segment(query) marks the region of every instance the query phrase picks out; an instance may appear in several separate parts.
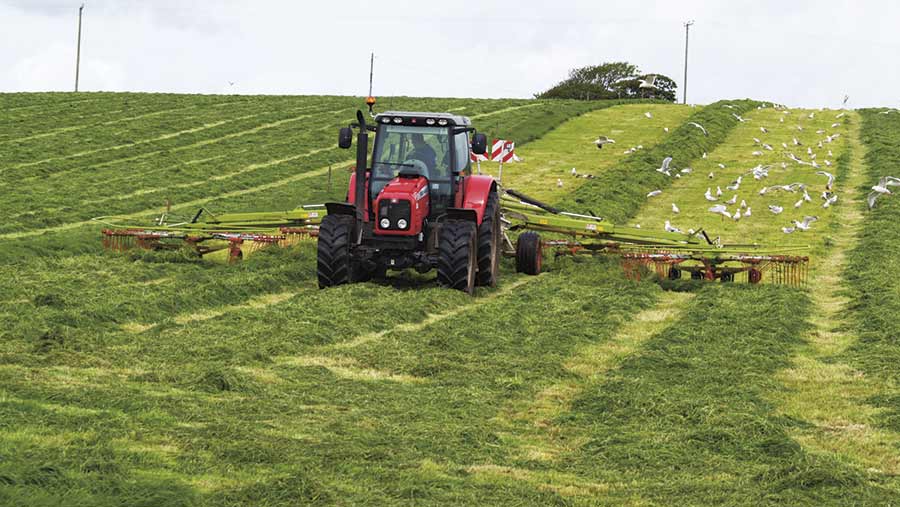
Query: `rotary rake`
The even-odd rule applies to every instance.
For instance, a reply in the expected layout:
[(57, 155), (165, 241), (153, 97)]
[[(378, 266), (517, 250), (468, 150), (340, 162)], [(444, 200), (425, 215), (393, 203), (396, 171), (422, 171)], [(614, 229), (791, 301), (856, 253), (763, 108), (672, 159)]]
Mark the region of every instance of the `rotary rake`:
[[(730, 282), (741, 281), (753, 284), (764, 283), (803, 286), (807, 281), (809, 257), (800, 254), (809, 247), (795, 246), (768, 248), (753, 244), (724, 245), (717, 239), (713, 240), (702, 230), (691, 233), (645, 231), (634, 227), (617, 226), (606, 223), (599, 217), (571, 213), (560, 210), (512, 190), (507, 189), (501, 200), (504, 221), (508, 231), (527, 231), (520, 234), (515, 246), (506, 238), (507, 254), (516, 257), (517, 270), (531, 274), (540, 273), (544, 249), (550, 249), (556, 256), (569, 255), (613, 255), (619, 257), (626, 277), (637, 280), (654, 274), (662, 279), (677, 280), (684, 276), (696, 280)], [(554, 239), (542, 239), (537, 232), (550, 233)]]
[[(653, 276), (660, 279), (677, 280), (683, 278), (709, 281), (781, 284), (793, 286), (804, 286), (808, 276), (809, 257), (801, 254), (809, 247), (799, 246), (768, 248), (755, 244), (724, 245), (701, 230), (691, 234), (651, 231), (609, 224), (599, 217), (562, 211), (511, 189), (504, 189), (501, 198), (501, 220), (504, 226), (504, 254), (515, 257), (517, 270), (530, 274), (540, 274), (544, 251), (552, 252), (555, 257), (570, 255), (609, 255), (619, 257), (626, 278), (637, 280)], [(240, 260), (255, 251), (272, 245), (289, 246), (318, 235), (319, 224), (327, 212), (323, 205), (304, 205), (291, 211), (215, 214), (204, 208), (185, 221), (165, 213), (150, 225), (133, 225), (115, 217), (99, 217), (94, 220), (107, 226), (102, 231), (104, 248), (114, 251), (123, 251), (135, 248), (158, 250), (190, 249), (200, 257), (225, 250), (229, 262)], [(514, 245), (506, 233), (521, 232)], [(540, 232), (549, 237), (541, 239)]]
[(188, 248), (201, 257), (215, 252), (227, 251), (228, 262), (234, 262), (262, 248), (273, 245), (288, 246), (295, 244), (305, 238), (316, 237), (322, 217), (326, 214), (324, 205), (304, 205), (292, 211), (214, 214), (203, 207), (188, 220), (180, 220), (166, 212), (150, 225), (134, 225), (116, 217), (100, 217), (93, 219), (107, 227), (102, 230), (104, 249), (120, 252), (135, 248), (151, 250), (171, 250)]

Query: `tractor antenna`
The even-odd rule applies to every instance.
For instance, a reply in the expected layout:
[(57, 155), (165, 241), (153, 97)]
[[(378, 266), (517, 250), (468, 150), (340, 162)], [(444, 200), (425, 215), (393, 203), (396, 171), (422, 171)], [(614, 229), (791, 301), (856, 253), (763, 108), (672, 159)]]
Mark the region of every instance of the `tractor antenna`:
[(373, 88), (374, 61), (374, 52), (372, 52), (370, 56), (370, 65), (369, 88), (368, 95), (366, 99), (366, 103), (368, 107), (370, 116), (374, 117), (373, 107), (374, 107), (376, 100), (372, 94)]

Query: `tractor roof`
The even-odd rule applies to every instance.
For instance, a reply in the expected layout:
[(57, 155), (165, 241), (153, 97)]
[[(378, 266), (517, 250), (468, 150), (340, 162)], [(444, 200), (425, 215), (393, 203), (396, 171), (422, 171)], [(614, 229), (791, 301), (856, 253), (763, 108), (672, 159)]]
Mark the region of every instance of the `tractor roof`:
[(448, 124), (456, 126), (467, 126), (472, 124), (468, 117), (448, 113), (430, 112), (394, 111), (387, 111), (376, 115), (375, 122), (381, 122), (382, 117), (395, 117), (425, 119), (432, 118), (437, 120), (446, 119)]

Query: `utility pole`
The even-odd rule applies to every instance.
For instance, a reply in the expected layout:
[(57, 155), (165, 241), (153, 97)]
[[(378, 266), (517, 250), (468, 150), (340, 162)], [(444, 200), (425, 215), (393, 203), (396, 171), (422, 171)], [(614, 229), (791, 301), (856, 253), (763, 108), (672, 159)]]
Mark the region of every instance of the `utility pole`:
[(79, 81), (80, 63), (80, 49), (81, 43), (82, 21), (82, 15), (84, 7), (84, 3), (79, 7), (78, 22), (77, 48), (76, 61), (75, 91), (78, 92)]
[(683, 92), (683, 103), (686, 104), (687, 90), (688, 56), (688, 52), (689, 30), (690, 26), (694, 24), (694, 22), (692, 19), (691, 21), (684, 23), (685, 31), (685, 50), (684, 69)]

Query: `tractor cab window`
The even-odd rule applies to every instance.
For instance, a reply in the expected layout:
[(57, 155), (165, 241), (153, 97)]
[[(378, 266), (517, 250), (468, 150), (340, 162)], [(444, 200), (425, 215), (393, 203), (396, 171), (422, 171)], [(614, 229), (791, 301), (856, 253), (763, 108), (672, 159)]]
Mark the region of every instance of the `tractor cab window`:
[(418, 174), (427, 178), (430, 186), (432, 212), (440, 212), (450, 206), (452, 197), (450, 162), (450, 141), (448, 128), (425, 127), (381, 124), (379, 128), (374, 149), (370, 196), (374, 199), (378, 195), (388, 182), (395, 178), (401, 172)]
[(455, 172), (461, 174), (468, 174), (470, 170), (470, 147), (467, 134), (464, 131), (455, 136), (454, 142), (456, 153)]

